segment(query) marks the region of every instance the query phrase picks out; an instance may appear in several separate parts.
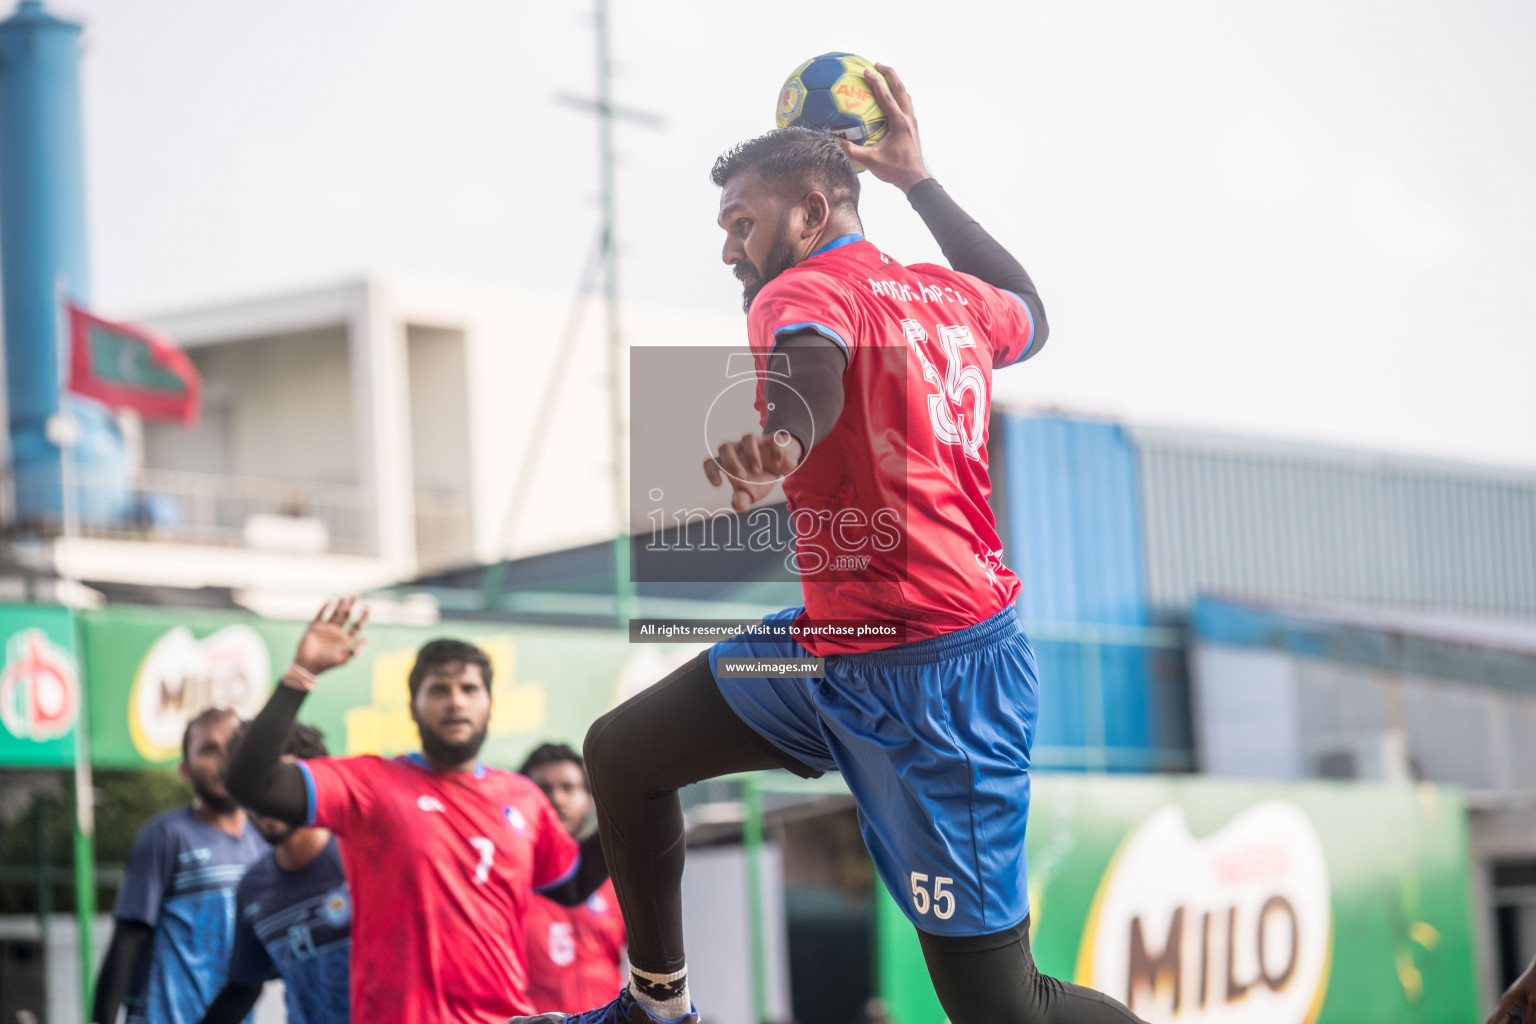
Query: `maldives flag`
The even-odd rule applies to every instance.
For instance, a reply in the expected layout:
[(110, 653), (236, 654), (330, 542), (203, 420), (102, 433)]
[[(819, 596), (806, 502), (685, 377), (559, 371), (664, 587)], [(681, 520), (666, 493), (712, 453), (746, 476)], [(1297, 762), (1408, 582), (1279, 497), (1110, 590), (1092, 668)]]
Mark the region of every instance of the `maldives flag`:
[(68, 310), (71, 357), (68, 387), (72, 392), (98, 400), (114, 410), (131, 409), (150, 419), (180, 420), (188, 429), (196, 424), (200, 409), (201, 381), (194, 364), (175, 343), (141, 326), (107, 321), (69, 304)]

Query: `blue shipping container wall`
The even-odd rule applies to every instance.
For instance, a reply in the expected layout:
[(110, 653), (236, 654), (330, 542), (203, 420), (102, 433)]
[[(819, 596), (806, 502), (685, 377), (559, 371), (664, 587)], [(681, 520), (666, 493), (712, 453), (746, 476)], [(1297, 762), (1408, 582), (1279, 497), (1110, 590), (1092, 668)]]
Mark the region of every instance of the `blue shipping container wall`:
[(1138, 474), (1134, 447), (1120, 425), (1044, 417), (1002, 416), (995, 425), (1001, 426), (1005, 552), (1023, 587), (1018, 607), (1037, 655), (1041, 687), (1041, 712), (1035, 747), (1037, 764), (1055, 767), (1136, 768), (1179, 767), (1189, 745), (1187, 691), (1182, 650), (1150, 645), (1141, 636), (1149, 621), (1142, 562)]
[(1140, 533), (1141, 517), (1136, 453), (1124, 429), (1117, 424), (1084, 422), (1054, 417), (1009, 416), (1003, 417), (1007, 561), (1019, 575), (1023, 588), (1018, 607), (1022, 618), (1034, 622), (1140, 626), (1148, 623)]
[(1044, 763), (1131, 767), (1171, 763), (1162, 753), (1189, 746), (1188, 689), (1181, 642), (1146, 640), (1149, 623), (1183, 623), (1201, 593), (1224, 593), (1277, 601), (1323, 601), (1382, 607), (1531, 616), (1536, 613), (1536, 473), (1205, 433), (1139, 428), (1058, 416), (999, 413), (993, 423), (1007, 560), (1023, 582), (1019, 611), (1031, 631), (1041, 668), (1042, 710), (1037, 749), (1048, 753)]

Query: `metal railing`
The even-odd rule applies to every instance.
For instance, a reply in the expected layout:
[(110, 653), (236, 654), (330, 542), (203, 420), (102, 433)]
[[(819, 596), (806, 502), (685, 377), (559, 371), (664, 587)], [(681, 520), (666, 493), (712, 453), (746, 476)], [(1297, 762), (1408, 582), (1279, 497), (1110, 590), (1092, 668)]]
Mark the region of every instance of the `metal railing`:
[[(369, 490), (355, 485), (291, 479), (254, 477), (153, 469), (142, 470), (126, 480), (120, 473), (92, 472), (89, 467), (76, 467), (79, 517), (76, 529), (79, 536), (320, 553), (367, 554), (375, 551), (373, 502)], [(14, 475), (18, 506), (42, 508), (59, 505), (58, 467), (47, 466)]]

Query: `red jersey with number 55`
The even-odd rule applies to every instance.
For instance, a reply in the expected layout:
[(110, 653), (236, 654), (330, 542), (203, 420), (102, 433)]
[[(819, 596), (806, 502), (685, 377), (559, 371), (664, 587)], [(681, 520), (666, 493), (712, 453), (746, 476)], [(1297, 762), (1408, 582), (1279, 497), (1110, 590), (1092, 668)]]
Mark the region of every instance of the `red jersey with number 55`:
[(480, 766), (473, 773), (439, 772), (417, 754), (390, 760), (373, 756), (298, 761), (310, 788), (310, 824), (330, 828), (343, 838), (342, 851), (353, 902), (351, 991), (353, 1019), (374, 1024), (491, 1024), (533, 1010), (528, 1001), (523, 921), (536, 890), (560, 884), (576, 871), (580, 852), (538, 787), (521, 775)]
[(837, 424), (785, 481), (806, 608), (804, 623), (882, 620), (906, 624), (900, 639), (873, 640), (834, 634), (800, 641), (814, 655), (869, 650), (957, 631), (984, 620), (1016, 600), (1020, 582), (1005, 565), (992, 511), (986, 446), (993, 370), (1021, 360), (1034, 340), (1033, 322), (1023, 300), (963, 273), (934, 265), (902, 266), (859, 235), (844, 236), (769, 282), (753, 300), (748, 321), (749, 341), (758, 364), (760, 414), (767, 417), (760, 382), (794, 352), (773, 353), (777, 338), (811, 330), (841, 346), (849, 360), (843, 379), (844, 407)]

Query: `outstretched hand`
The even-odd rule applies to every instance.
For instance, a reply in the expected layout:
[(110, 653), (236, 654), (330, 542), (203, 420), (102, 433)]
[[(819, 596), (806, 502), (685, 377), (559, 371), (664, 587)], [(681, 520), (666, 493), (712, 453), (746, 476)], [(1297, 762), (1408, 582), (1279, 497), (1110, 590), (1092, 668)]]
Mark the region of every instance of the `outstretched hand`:
[(355, 620), (351, 619), (359, 599), (355, 596), (351, 596), (323, 605), (301, 638), (294, 659), (294, 665), (313, 676), (349, 662), (368, 640), (362, 632), (370, 611), (365, 605)]
[(918, 183), (930, 176), (923, 162), (916, 120), (910, 95), (900, 77), (891, 66), (877, 63), (872, 70), (866, 68), (865, 77), (886, 116), (888, 124), (887, 134), (876, 144), (861, 146), (839, 138), (838, 143), (850, 160), (867, 167), (878, 179), (895, 185), (905, 193)]
[(734, 510), (743, 512), (767, 495), (778, 482), (798, 466), (803, 453), (800, 441), (785, 431), (779, 431), (777, 436), (747, 434), (739, 441), (723, 443), (716, 455), (704, 461), (703, 468), (710, 483), (717, 487), (728, 481), (732, 489), (731, 505)]

